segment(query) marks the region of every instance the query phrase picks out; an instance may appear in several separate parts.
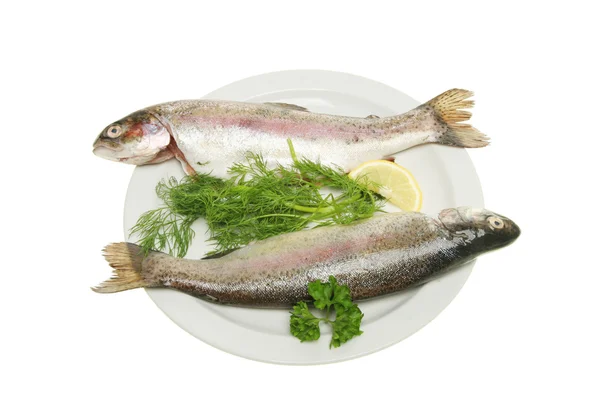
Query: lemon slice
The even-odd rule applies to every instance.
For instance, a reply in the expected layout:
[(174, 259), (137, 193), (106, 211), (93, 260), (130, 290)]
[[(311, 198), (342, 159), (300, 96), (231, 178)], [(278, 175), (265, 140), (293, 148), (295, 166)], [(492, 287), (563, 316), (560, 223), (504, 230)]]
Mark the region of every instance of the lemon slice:
[(422, 204), (422, 193), (416, 180), (412, 174), (405, 168), (393, 162), (384, 160), (374, 160), (363, 163), (354, 169), (349, 173), (349, 177), (355, 180), (364, 177), (376, 184), (369, 187), (372, 190), (383, 196), (393, 204), (405, 211), (420, 211)]

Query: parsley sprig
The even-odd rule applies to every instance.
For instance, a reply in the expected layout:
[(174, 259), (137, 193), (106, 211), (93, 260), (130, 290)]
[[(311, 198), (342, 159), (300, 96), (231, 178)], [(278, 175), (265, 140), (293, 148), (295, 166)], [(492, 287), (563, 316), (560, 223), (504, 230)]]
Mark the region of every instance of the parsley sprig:
[[(314, 300), (313, 304), (315, 308), (325, 311), (325, 318), (318, 318), (309, 311), (307, 303), (302, 301), (296, 304), (293, 308), (290, 319), (290, 332), (302, 342), (307, 341), (314, 341), (320, 339), (320, 322), (328, 323), (332, 326), (333, 332), (330, 347), (336, 347), (363, 333), (360, 329), (361, 321), (364, 315), (356, 304), (352, 302), (350, 291), (347, 285), (338, 285), (337, 281), (334, 276), (329, 276), (329, 282), (323, 282), (317, 280), (308, 284), (308, 292)], [(332, 305), (335, 312), (335, 319), (331, 321), (329, 317)]]

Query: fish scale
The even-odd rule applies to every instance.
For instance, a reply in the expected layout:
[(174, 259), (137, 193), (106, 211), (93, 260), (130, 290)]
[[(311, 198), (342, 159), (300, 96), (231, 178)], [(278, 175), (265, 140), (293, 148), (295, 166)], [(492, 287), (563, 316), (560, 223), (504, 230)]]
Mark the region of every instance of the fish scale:
[(403, 150), (426, 143), (436, 143), (460, 147), (482, 147), (488, 145), (488, 138), (476, 129), (465, 123), (472, 114), (461, 109), (472, 107), (473, 101), (467, 100), (473, 93), (462, 89), (452, 89), (418, 107), (403, 114), (379, 118), (372, 116), (362, 118), (312, 113), (298, 106), (281, 103), (249, 103), (215, 100), (184, 100), (155, 105), (136, 112), (110, 125), (103, 130), (94, 143), (94, 154), (107, 159), (137, 165), (160, 163), (174, 157), (180, 161), (187, 174), (208, 173), (225, 179), (230, 164), (245, 162), (248, 152), (262, 155), (269, 165), (289, 165), (292, 161), (287, 141), (291, 139), (297, 153), (309, 159), (350, 170), (365, 161), (386, 158)]
[(409, 212), (383, 214), (348, 225), (334, 225), (285, 234), (257, 242), (218, 258), (202, 260), (181, 259), (159, 252), (151, 252), (144, 257), (139, 246), (129, 243), (110, 244), (105, 250), (105, 257), (117, 274), (93, 289), (98, 292), (107, 293), (141, 287), (161, 287), (172, 288), (203, 299), (224, 304), (264, 307), (279, 307), (310, 299), (307, 290), (308, 283), (319, 279), (325, 282), (331, 274), (342, 284), (348, 285), (354, 299), (361, 300), (407, 289), (426, 282), (463, 264), (484, 253), (511, 244), (521, 234), (518, 226), (512, 220), (487, 210), (461, 207), (441, 211), (437, 220), (421, 213)]

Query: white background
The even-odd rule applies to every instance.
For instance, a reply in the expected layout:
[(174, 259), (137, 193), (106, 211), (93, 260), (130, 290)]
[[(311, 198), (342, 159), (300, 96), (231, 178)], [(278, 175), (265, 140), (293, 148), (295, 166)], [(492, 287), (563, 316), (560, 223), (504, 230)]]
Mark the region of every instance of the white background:
[[(113, 398), (349, 398), (464, 399), (598, 398), (599, 318), (598, 206), (599, 80), (597, 13), (583, 2), (472, 2), (359, 2), (252, 2), (96, 2), (16, 2), (2, 6), (0, 29), (2, 209), (0, 398), (6, 399), (45, 398), (82, 399)], [(198, 97), (235, 80), (269, 71), (306, 68), (326, 69), (353, 73), (386, 83), (422, 101), (454, 86), (476, 91), (473, 124), (493, 138), (491, 147), (469, 152), (480, 175), (487, 207), (513, 218), (524, 232), (515, 244), (482, 260), (455, 301), (428, 326), (390, 349), (356, 360), (326, 366), (290, 367), (258, 363), (221, 352), (191, 337), (167, 319), (141, 290), (101, 297), (88, 289), (106, 277), (109, 271), (99, 252), (106, 242), (122, 240), (122, 207), (132, 167), (102, 160), (91, 155), (91, 142), (105, 125), (139, 108), (162, 101)]]

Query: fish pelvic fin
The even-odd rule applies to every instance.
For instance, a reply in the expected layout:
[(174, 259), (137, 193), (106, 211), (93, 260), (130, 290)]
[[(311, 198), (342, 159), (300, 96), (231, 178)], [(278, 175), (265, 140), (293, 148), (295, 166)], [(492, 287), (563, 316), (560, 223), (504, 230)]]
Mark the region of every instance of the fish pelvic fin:
[(142, 249), (137, 245), (130, 243), (122, 242), (120, 243), (113, 243), (106, 246), (103, 250), (103, 255), (113, 269), (113, 276), (107, 280), (90, 289), (98, 293), (111, 293), (150, 286), (144, 280), (141, 273), (144, 256)]
[(433, 110), (437, 117), (447, 125), (448, 129), (437, 141), (439, 143), (459, 147), (474, 148), (487, 146), (489, 143), (489, 138), (475, 128), (468, 124), (462, 122), (469, 120), (472, 114), (464, 109), (473, 107), (475, 101), (467, 99), (473, 96), (473, 92), (462, 89), (451, 89), (441, 94), (424, 104), (424, 106), (430, 106)]

